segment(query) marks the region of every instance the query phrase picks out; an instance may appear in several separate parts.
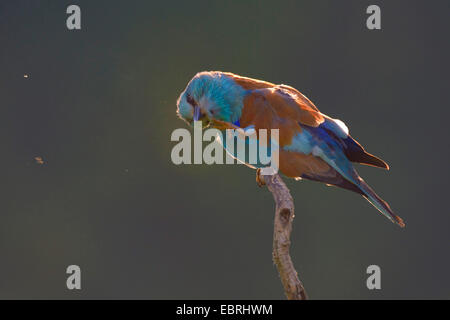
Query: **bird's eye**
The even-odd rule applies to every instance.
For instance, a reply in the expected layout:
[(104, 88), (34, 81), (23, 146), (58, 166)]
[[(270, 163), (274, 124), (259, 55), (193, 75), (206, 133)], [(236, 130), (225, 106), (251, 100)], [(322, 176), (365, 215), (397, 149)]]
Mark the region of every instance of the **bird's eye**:
[(196, 102), (188, 93), (186, 97), (187, 102), (193, 106), (194, 108), (197, 104)]

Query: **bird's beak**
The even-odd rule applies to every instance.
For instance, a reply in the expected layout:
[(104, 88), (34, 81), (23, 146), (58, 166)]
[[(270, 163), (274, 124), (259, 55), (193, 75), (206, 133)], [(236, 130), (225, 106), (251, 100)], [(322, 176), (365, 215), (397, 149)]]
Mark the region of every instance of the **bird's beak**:
[(199, 121), (200, 119), (201, 111), (199, 107), (197, 106), (195, 106), (194, 109), (194, 113), (193, 120), (195, 121)]
[(210, 125), (210, 120), (206, 115), (206, 114), (202, 112), (201, 108), (199, 106), (195, 106), (194, 109), (193, 121), (201, 121), (203, 129), (204, 128)]

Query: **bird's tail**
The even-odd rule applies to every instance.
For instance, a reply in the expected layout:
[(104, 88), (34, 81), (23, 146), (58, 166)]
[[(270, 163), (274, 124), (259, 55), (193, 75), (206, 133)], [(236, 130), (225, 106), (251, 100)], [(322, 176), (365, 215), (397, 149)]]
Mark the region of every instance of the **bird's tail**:
[(398, 216), (394, 214), (388, 203), (378, 196), (375, 192), (363, 179), (359, 178), (357, 186), (360, 188), (363, 193), (363, 197), (365, 198), (376, 208), (385, 216), (394, 223), (398, 224), (402, 228), (406, 226), (402, 219)]

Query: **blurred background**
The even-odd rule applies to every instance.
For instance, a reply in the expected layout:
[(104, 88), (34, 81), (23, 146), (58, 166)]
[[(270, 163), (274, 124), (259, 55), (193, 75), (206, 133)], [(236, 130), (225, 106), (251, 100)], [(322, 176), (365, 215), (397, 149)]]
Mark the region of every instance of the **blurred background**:
[[(201, 70), (221, 70), (293, 86), (310, 98), (322, 112), (345, 121), (356, 140), (389, 163), (391, 171), (359, 166), (358, 171), (407, 223), (404, 230), (391, 223), (359, 195), (313, 182), (286, 180), (297, 206), (290, 253), (311, 299), (355, 299), (450, 298), (450, 281), (448, 185), (449, 175), (449, 18), (449, 1), (166, 1), (7, 1), (0, 1), (0, 133), (1, 149), (0, 189), (0, 299), (22, 298), (227, 299), (284, 299), (284, 293), (272, 259), (274, 203), (267, 189), (255, 186), (255, 171), (243, 166), (173, 165), (169, 154), (174, 144), (169, 138), (174, 129), (188, 126), (176, 117), (176, 99), (191, 78)], [(66, 288), (66, 268), (73, 263), (81, 267), (83, 289), (70, 291)], [(71, 31), (66, 28), (66, 7), (72, 3), (81, 6), (81, 30)], [(366, 8), (371, 4), (380, 5), (382, 30), (366, 29)], [(373, 263), (381, 267), (381, 290), (366, 289), (366, 268)]]

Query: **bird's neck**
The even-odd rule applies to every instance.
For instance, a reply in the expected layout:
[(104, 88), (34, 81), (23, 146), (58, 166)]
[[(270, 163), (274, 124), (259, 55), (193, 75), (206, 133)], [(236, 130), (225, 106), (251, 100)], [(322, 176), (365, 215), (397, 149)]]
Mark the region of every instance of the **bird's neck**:
[(222, 76), (220, 82), (210, 90), (210, 98), (220, 107), (221, 113), (221, 118), (225, 121), (233, 123), (238, 122), (241, 116), (244, 104), (244, 99), (247, 91), (244, 89), (231, 78), (227, 76)]

